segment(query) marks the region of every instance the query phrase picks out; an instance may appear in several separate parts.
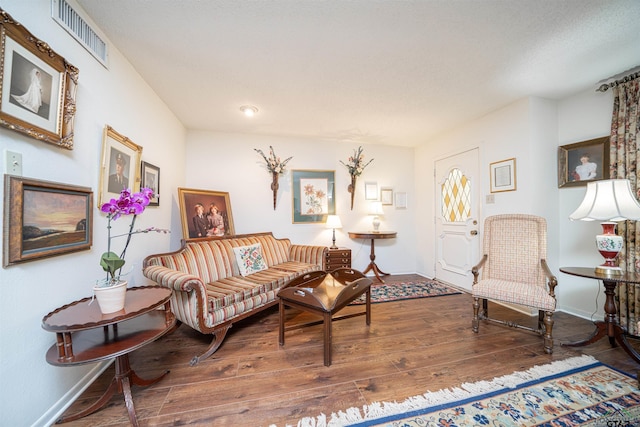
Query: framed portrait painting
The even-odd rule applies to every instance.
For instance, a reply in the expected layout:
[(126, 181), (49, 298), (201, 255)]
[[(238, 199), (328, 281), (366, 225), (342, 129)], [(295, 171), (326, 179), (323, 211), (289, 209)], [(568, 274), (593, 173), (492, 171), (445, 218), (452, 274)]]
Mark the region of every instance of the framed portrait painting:
[(230, 202), (229, 193), (216, 191), (182, 188), (178, 188), (178, 195), (180, 206), (183, 237), (185, 240), (192, 239), (218, 237), (235, 234), (233, 219)]
[(610, 173), (609, 165), (610, 151), (610, 140), (609, 136), (602, 137), (558, 147), (558, 187), (583, 186), (591, 181), (609, 179)]
[(90, 249), (92, 242), (93, 194), (90, 188), (38, 180), (9, 175), (5, 175), (4, 212), (4, 240), (3, 267), (10, 265), (73, 252)]
[(160, 171), (159, 167), (153, 165), (147, 162), (142, 161), (141, 166), (141, 188), (149, 188), (153, 191), (154, 197), (150, 200), (149, 206), (159, 206), (160, 184)]
[(2, 66), (0, 77), (0, 125), (33, 138), (68, 149), (73, 149), (73, 128), (76, 109), (75, 99), (79, 70), (52, 50), (48, 44), (32, 35), (28, 30), (17, 22), (5, 11), (0, 9), (0, 59)]
[(104, 131), (100, 181), (99, 206), (106, 202), (112, 198), (117, 198), (123, 189), (129, 189), (133, 192), (139, 191), (140, 175), (139, 177), (140, 170), (142, 147), (134, 143), (126, 137), (120, 134), (109, 126), (106, 126)]
[(293, 217), (293, 223), (322, 223), (326, 221), (326, 216), (330, 214), (335, 214), (335, 171), (313, 170), (292, 170), (292, 179), (293, 189), (292, 193)]

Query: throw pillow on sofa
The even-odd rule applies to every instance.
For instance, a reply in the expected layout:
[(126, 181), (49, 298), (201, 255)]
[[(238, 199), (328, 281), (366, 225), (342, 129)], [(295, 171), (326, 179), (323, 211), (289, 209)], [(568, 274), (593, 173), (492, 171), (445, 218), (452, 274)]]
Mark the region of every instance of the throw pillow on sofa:
[(267, 266), (262, 255), (261, 245), (258, 242), (257, 244), (233, 248), (240, 273), (242, 276), (246, 276), (267, 269)]

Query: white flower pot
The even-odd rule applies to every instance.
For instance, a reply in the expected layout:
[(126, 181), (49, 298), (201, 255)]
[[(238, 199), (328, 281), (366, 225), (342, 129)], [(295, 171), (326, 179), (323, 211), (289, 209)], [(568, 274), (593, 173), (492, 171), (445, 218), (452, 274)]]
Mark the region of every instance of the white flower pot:
[(128, 281), (120, 281), (119, 283), (113, 286), (106, 287), (96, 286), (93, 288), (95, 297), (97, 299), (100, 309), (103, 314), (107, 314), (116, 312), (122, 310), (124, 307)]

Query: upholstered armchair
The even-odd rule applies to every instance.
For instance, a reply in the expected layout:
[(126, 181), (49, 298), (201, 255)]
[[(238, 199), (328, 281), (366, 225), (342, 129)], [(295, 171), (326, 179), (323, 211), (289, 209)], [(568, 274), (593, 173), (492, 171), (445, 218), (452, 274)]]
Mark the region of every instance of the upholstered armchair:
[[(508, 214), (488, 217), (485, 221), (483, 243), (483, 255), (479, 263), (471, 269), (474, 279), (472, 287), (473, 305), (473, 315), (472, 328), (474, 332), (478, 332), (480, 320), (485, 320), (538, 333), (544, 337), (544, 351), (549, 354), (553, 351), (552, 329), (554, 321), (553, 316), (556, 306), (555, 288), (558, 280), (551, 272), (546, 262), (547, 240), (546, 219), (537, 216), (521, 214)], [(515, 304), (538, 310), (537, 328), (489, 317), (487, 300), (510, 304)], [(482, 308), (479, 306), (482, 299)]]

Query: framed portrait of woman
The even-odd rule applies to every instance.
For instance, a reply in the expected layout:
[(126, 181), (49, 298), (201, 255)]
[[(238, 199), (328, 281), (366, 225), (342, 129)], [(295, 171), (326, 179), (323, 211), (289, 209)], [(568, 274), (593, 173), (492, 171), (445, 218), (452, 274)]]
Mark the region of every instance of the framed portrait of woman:
[(588, 182), (598, 180), (609, 179), (610, 174), (609, 165), (610, 144), (608, 136), (588, 140), (561, 146), (558, 149), (558, 188), (573, 186), (585, 186)]
[(73, 149), (73, 130), (76, 107), (75, 98), (79, 70), (51, 49), (48, 44), (32, 35), (27, 29), (15, 21), (8, 13), (0, 9), (0, 52), (2, 71), (0, 75), (0, 126), (22, 133), (36, 139), (68, 149)]

